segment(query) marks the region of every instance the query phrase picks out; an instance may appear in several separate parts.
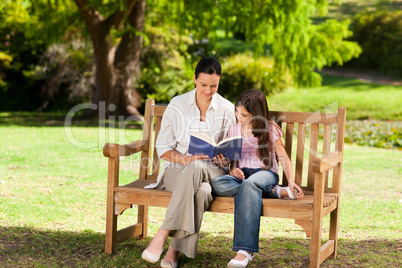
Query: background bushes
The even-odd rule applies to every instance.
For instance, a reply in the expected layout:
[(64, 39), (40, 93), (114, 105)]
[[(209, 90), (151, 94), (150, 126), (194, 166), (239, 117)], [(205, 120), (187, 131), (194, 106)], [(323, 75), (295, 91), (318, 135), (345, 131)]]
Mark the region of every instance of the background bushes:
[(357, 14), (353, 19), (350, 27), (353, 32), (353, 37), (349, 38), (353, 41), (357, 41), (362, 48), (363, 51), (359, 58), (353, 60), (346, 66), (355, 67), (379, 71), (383, 73), (395, 76), (402, 77), (402, 10), (394, 11), (378, 10), (380, 11), (367, 11)]
[(272, 58), (268, 57), (260, 57), (254, 58), (251, 53), (238, 54), (225, 58), (221, 61), (222, 65), (223, 71), (219, 88), (219, 93), (230, 100), (234, 102), (242, 92), (249, 89), (258, 89), (268, 95), (279, 92), (292, 85), (292, 76), (288, 73), (281, 73), (274, 69), (274, 62)]

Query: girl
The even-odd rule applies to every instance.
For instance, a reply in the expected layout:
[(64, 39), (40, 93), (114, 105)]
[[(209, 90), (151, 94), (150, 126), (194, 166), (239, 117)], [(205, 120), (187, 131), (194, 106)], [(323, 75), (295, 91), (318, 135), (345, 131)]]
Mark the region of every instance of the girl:
[[(283, 135), (278, 125), (270, 119), (268, 107), (265, 95), (259, 90), (247, 90), (241, 94), (235, 104), (235, 115), (238, 122), (231, 125), (228, 132), (228, 137), (241, 135), (243, 139), (241, 161), (231, 163), (230, 173), (213, 179), (211, 183), (214, 193), (220, 196), (235, 196), (235, 220), (233, 249), (238, 251), (237, 256), (228, 263), (228, 267), (246, 267), (248, 263), (253, 257), (253, 253), (258, 251), (258, 246), (262, 201), (262, 197), (301, 199), (304, 195), (302, 189), (294, 183), (292, 166), (289, 158), (280, 139)], [(279, 182), (277, 156), (288, 179), (289, 187), (274, 186)]]

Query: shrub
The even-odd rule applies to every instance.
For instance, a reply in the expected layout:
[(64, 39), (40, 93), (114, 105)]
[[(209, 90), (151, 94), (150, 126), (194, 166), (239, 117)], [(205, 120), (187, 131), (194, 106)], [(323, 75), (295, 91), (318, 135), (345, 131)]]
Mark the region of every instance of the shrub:
[(402, 150), (402, 122), (398, 121), (372, 121), (364, 120), (350, 121), (348, 120), (346, 124), (345, 135), (345, 142), (353, 144), (375, 147), (390, 149), (397, 149)]
[(95, 86), (94, 75), (94, 63), (92, 50), (91, 46), (87, 45), (84, 42), (76, 41), (69, 44), (57, 44), (50, 46), (42, 56), (40, 62), (36, 67), (33, 75), (36, 79), (41, 81), (40, 88), (40, 98), (41, 102), (39, 110), (50, 111), (66, 111), (74, 105), (90, 101), (93, 96)]
[(230, 100), (234, 102), (242, 92), (248, 89), (259, 89), (267, 95), (282, 91), (284, 89), (292, 85), (292, 79), (290, 73), (279, 73), (274, 68), (273, 58), (263, 57), (254, 58), (251, 53), (244, 53), (225, 58), (222, 62), (222, 75), (219, 89), (219, 93)]
[(190, 90), (194, 87), (193, 81), (194, 69), (191, 62), (191, 57), (187, 52), (188, 46), (192, 40), (183, 36), (181, 38), (176, 29), (172, 28), (166, 30), (162, 28), (148, 27), (146, 31), (149, 40), (149, 44), (143, 47), (141, 55), (142, 69), (142, 76), (138, 83), (138, 91), (143, 99), (150, 98), (154, 99), (158, 102), (168, 103), (174, 96), (179, 95)]
[(371, 12), (367, 11), (355, 15), (351, 24), (351, 29), (354, 33), (350, 40), (357, 41), (363, 49), (363, 51), (359, 58), (352, 61), (349, 65), (350, 66), (378, 70), (378, 71), (391, 75), (402, 77), (402, 10), (394, 11), (379, 10), (379, 11)]

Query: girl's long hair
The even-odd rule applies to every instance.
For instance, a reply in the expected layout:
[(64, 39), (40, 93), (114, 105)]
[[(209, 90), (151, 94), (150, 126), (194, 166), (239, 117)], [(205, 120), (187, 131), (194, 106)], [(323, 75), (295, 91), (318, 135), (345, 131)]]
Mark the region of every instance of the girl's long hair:
[(273, 158), (272, 153), (272, 149), (273, 145), (269, 139), (270, 124), (272, 123), (275, 124), (270, 117), (267, 101), (264, 93), (258, 90), (252, 89), (243, 92), (238, 98), (235, 104), (235, 107), (243, 106), (252, 116), (252, 132), (254, 136), (258, 138), (258, 154), (260, 159), (268, 169), (272, 168)]

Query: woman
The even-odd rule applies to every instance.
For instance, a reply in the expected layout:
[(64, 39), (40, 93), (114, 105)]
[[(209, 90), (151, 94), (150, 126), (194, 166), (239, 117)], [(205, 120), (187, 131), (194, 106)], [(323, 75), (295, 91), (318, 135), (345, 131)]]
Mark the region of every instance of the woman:
[(190, 134), (194, 132), (202, 132), (207, 134), (217, 142), (225, 137), (229, 126), (235, 121), (233, 104), (216, 93), (218, 89), (221, 72), (221, 65), (214, 57), (207, 57), (200, 60), (196, 66), (194, 78), (196, 88), (192, 91), (172, 99), (164, 113), (161, 125), (161, 129), (156, 142), (158, 156), (164, 160), (164, 166), (156, 184), (150, 187), (164, 188), (169, 191), (173, 192), (172, 197), (167, 209), (164, 222), (142, 255), (142, 259), (155, 264), (159, 259), (168, 236), (173, 237), (167, 252), (161, 263), (161, 267), (177, 267), (179, 252), (183, 252), (188, 258), (195, 258), (203, 213), (209, 206), (212, 200), (210, 180), (225, 173), (223, 168), (225, 164), (221, 156), (213, 162), (205, 155), (192, 155), (188, 154)]

